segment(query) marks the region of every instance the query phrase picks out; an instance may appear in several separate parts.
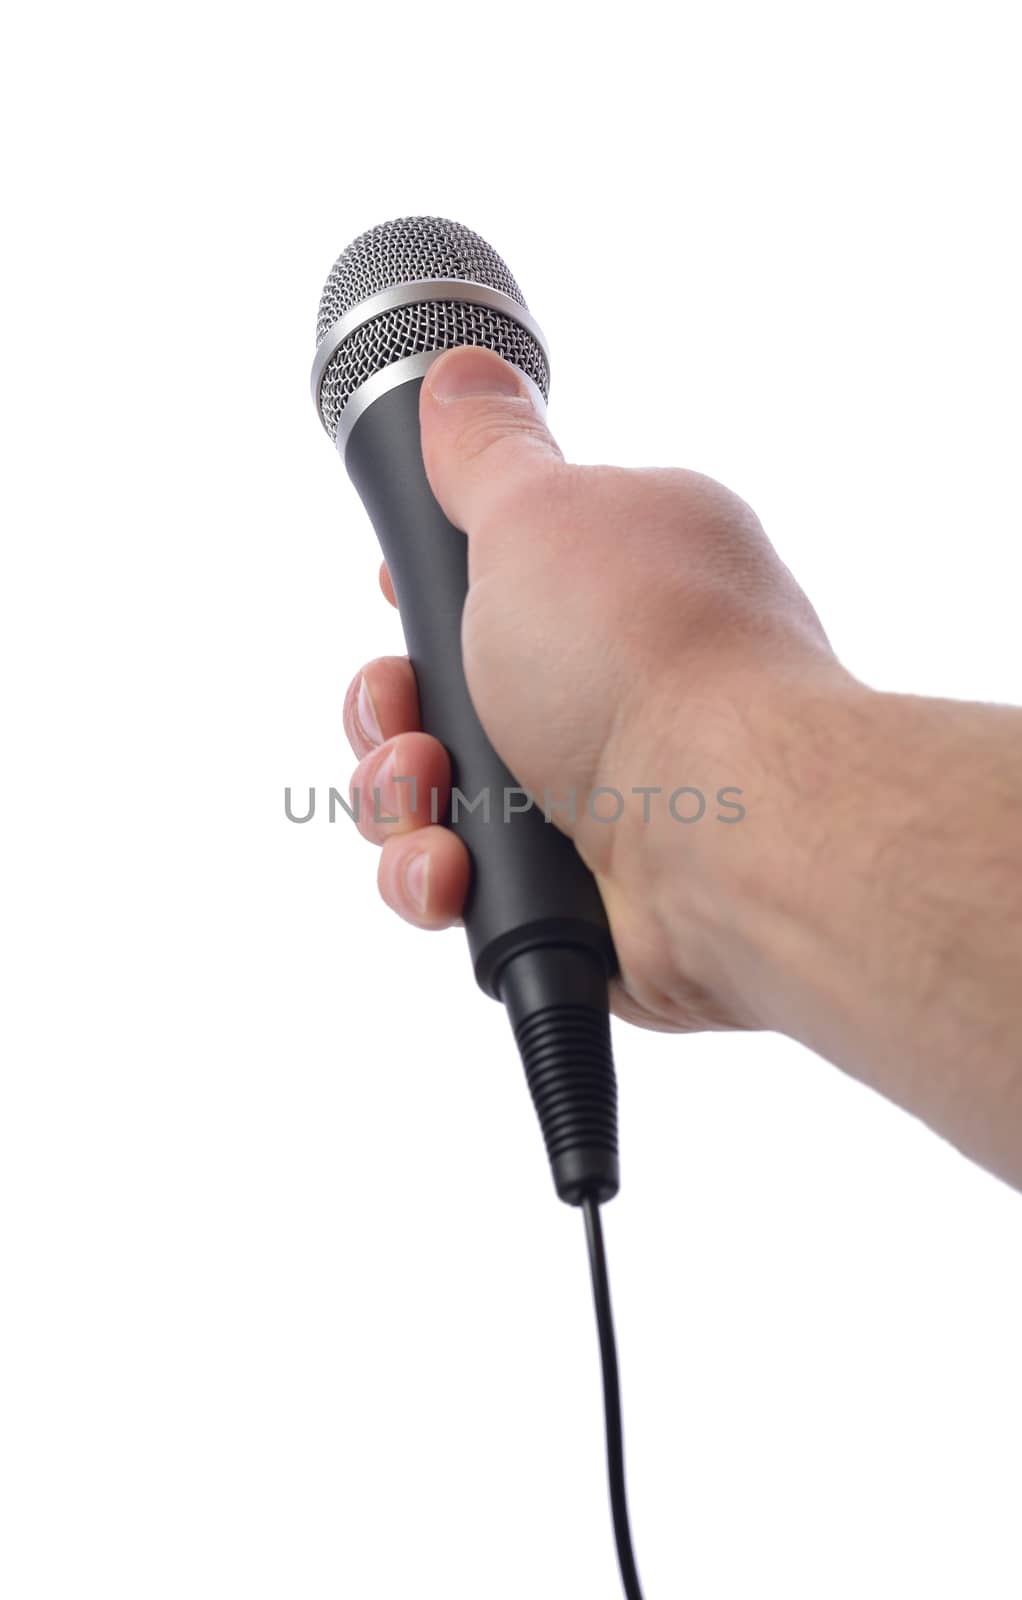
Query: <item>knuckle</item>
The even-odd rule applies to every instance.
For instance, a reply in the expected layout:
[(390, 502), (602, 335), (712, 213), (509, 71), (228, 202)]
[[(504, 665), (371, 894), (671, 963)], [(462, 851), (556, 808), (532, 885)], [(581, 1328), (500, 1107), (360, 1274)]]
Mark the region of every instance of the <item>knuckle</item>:
[(549, 452), (551, 442), (547, 429), (528, 400), (506, 398), (491, 404), (481, 403), (473, 406), (469, 415), (463, 422), (457, 436), (457, 453), (464, 462), (477, 463), (485, 457), (487, 463), (508, 453), (521, 449), (523, 441), (532, 439), (542, 444), (545, 450)]

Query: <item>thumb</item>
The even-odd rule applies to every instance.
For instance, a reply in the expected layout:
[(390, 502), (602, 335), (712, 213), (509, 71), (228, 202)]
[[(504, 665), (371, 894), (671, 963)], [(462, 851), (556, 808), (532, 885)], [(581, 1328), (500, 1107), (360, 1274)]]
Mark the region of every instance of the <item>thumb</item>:
[(523, 499), (537, 492), (542, 495), (551, 475), (564, 470), (563, 456), (545, 425), (545, 404), (538, 387), (516, 367), (484, 347), (462, 346), (441, 354), (430, 366), (420, 391), (420, 421), (423, 458), (430, 485), (447, 518), (456, 526), (472, 535), (511, 500), (520, 510)]

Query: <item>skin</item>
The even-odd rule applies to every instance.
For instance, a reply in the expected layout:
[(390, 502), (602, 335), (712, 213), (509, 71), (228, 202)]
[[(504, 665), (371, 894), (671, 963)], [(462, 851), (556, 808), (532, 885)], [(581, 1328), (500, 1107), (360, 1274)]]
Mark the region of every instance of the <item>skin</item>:
[[(469, 591), (461, 630), (467, 683), (487, 735), (519, 782), (537, 796), (577, 797), (577, 820), (552, 812), (598, 879), (622, 969), (610, 995), (616, 1015), (652, 1030), (773, 1029), (794, 1038), (920, 1117), (972, 1158), (1022, 1188), (1022, 709), (876, 692), (860, 683), (836, 660), (817, 615), (745, 503), (719, 483), (691, 471), (566, 464), (530, 384), (491, 352), (462, 347), (436, 359), (421, 390), (423, 462), (448, 519), (468, 533)], [(460, 838), (429, 820), (429, 788), (437, 787), (442, 816), (451, 783), (446, 750), (421, 730), (415, 677), (406, 658), (382, 657), (366, 664), (347, 691), (343, 720), (359, 763), (351, 786), (381, 789), (382, 825), (363, 807), (362, 833), (381, 847), (378, 884), (386, 904), (419, 927), (438, 930), (459, 922), (470, 870)], [(594, 818), (584, 802), (598, 786), (615, 787), (629, 802), (613, 827)], [(682, 784), (702, 791), (708, 808), (696, 825), (672, 817), (666, 798)], [(719, 822), (718, 789), (741, 789), (741, 823)], [(388, 771), (417, 781), (418, 809), (409, 810), (409, 784), (389, 784)], [(634, 787), (659, 787), (646, 820)], [(380, 586), (395, 603), (385, 566)]]

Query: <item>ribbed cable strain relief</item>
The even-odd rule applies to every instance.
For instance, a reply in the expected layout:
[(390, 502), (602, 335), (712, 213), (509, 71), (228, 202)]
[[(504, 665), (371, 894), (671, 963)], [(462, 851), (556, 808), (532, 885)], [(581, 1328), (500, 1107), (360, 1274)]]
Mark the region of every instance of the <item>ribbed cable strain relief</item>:
[(579, 946), (548, 946), (529, 949), (507, 960), (498, 977), (499, 994), (508, 1011), (545, 1142), (558, 1196), (576, 1206), (589, 1195), (603, 1202), (617, 1193), (619, 1182), (617, 1139), (617, 1091), (611, 1046), (606, 969), (598, 954)]

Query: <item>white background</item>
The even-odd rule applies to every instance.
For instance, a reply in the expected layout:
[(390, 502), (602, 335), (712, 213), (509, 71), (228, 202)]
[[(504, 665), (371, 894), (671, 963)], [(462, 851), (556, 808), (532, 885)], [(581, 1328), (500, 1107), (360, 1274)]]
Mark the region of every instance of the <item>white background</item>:
[[(319, 288), (337, 251), (371, 224), (415, 211), (456, 217), (481, 232), (508, 259), (553, 347), (552, 427), (576, 459), (689, 465), (723, 478), (754, 504), (852, 670), (881, 687), (1019, 702), (1019, 68), (1009, 6), (275, 7), (250, 4), (23, 6), (7, 23), (2, 63), (4, 480), (4, 1054), (0, 1116), (0, 1589), (7, 1600), (141, 1597), (612, 1597), (619, 1594), (606, 1498), (596, 1351), (580, 1217), (557, 1204), (504, 1015), (474, 989), (462, 934), (416, 935), (375, 900), (375, 854), (346, 821), (287, 824), (282, 789), (347, 784), (341, 697), (360, 662), (401, 646), (398, 622), (376, 590), (377, 549), (360, 505), (320, 430), (306, 390)], [(798, 1047), (773, 1037), (672, 1039), (617, 1029), (624, 1184), (606, 1219), (622, 1361), (634, 1534), (648, 1597), (1018, 1597), (1022, 1405), (1022, 1202), (918, 1126)]]

